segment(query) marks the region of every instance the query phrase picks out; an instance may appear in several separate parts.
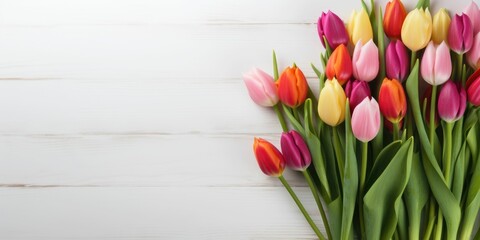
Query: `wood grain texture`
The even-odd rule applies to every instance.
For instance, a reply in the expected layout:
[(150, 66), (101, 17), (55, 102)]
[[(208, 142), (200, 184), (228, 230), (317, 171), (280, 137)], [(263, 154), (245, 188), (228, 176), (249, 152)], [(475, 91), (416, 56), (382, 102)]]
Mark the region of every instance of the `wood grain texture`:
[[(316, 21), (321, 12), (331, 8), (346, 21), (353, 8), (361, 9), (360, 1), (286, 0), (203, 0), (199, 1), (135, 0), (0, 0), (0, 239), (301, 239), (314, 239), (314, 234), (286, 192), (276, 180), (261, 174), (252, 153), (252, 138), (259, 135), (278, 145), (280, 127), (272, 111), (255, 105), (250, 101), (240, 75), (255, 65), (271, 73), (271, 51), (276, 49), (281, 69), (294, 62), (303, 69), (314, 92), (318, 93), (318, 83), (309, 63), (320, 65), (319, 54), (322, 50), (316, 30)], [(298, 174), (287, 171), (286, 175), (319, 225), (321, 220), (303, 180)], [(441, 5), (457, 11), (469, 1), (459, 1), (433, 1), (434, 13)], [(414, 1), (405, 1), (407, 7), (414, 6)]]

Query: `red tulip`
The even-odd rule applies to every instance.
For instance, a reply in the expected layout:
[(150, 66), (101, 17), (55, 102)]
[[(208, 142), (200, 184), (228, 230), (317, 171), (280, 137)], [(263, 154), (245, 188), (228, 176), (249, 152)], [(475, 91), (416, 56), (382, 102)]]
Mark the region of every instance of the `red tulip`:
[(468, 99), (468, 101), (472, 104), (476, 106), (480, 106), (480, 69), (477, 69), (469, 78), (466, 84)]
[(383, 25), (385, 33), (388, 37), (393, 38), (400, 39), (401, 35), (401, 31), (403, 23), (407, 15), (407, 13), (404, 6), (400, 0), (394, 0), (387, 3), (385, 10)]
[(277, 82), (278, 92), (279, 98), (282, 103), (290, 107), (295, 108), (299, 106), (305, 102), (307, 94), (308, 89), (308, 85), (305, 77), (303, 73), (299, 68), (294, 65), (293, 67), (287, 67), (282, 73)]
[(403, 88), (401, 84), (398, 80), (385, 78), (382, 83), (379, 94), (379, 103), (381, 112), (386, 119), (393, 123), (397, 123), (401, 121), (405, 117), (407, 110), (407, 105), (406, 96)]
[(258, 164), (263, 173), (269, 176), (278, 177), (282, 175), (285, 167), (285, 161), (282, 154), (280, 152), (274, 145), (267, 141), (263, 139), (259, 138), (255, 138), (253, 148)]
[(352, 75), (353, 70), (351, 58), (345, 45), (341, 44), (334, 50), (332, 54), (328, 60), (326, 68), (326, 74), (328, 79), (336, 78), (341, 85), (342, 85), (348, 81)]

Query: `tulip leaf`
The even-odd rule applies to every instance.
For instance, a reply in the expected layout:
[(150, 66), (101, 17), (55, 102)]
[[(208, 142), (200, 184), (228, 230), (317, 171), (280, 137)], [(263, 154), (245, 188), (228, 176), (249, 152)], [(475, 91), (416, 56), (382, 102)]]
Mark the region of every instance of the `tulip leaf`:
[(282, 103), (283, 109), (287, 117), (294, 128), (297, 131), (305, 138), (305, 132), (302, 125), (295, 117), (289, 108), (283, 104)]
[(343, 187), (343, 201), (342, 224), (342, 228), (341, 239), (352, 239), (353, 233), (353, 227), (352, 225), (355, 208), (358, 186), (358, 172), (357, 161), (354, 148), (354, 144), (356, 144), (356, 141), (353, 135), (351, 127), (351, 121), (349, 105), (349, 101), (347, 99), (346, 103), (345, 114), (345, 161)]
[(466, 149), (467, 145), (466, 141), (463, 141), (463, 144), (458, 155), (454, 168), (454, 173), (453, 178), (452, 189), (453, 193), (459, 203), (461, 201), (465, 180), (465, 161)]
[(383, 26), (383, 19), (382, 10), (380, 6), (379, 9), (379, 13), (377, 19), (377, 41), (379, 53), (379, 64), (380, 64), (378, 76), (377, 78), (380, 86), (381, 83), (385, 77), (386, 73), (385, 64), (385, 42), (384, 38), (385, 36)]
[(396, 232), (398, 233), (398, 240), (403, 240), (408, 239), (408, 230), (410, 226), (409, 227), (408, 221), (407, 210), (405, 204), (405, 200), (402, 198), (399, 199), (398, 210), (398, 219)]
[(400, 205), (402, 200), (402, 195), (407, 184), (410, 176), (414, 142), (412, 137), (404, 142), (393, 157), (388, 165), (378, 178), (373, 184), (363, 198), (364, 203), (363, 207), (364, 211), (364, 217), (366, 233), (366, 239), (391, 239), (395, 231), (398, 221), (398, 217), (400, 209)]
[(277, 59), (275, 51), (273, 49), (273, 65), (274, 75), (274, 79), (276, 82), (279, 78), (279, 72), (278, 70)]
[(446, 184), (445, 180), (434, 153), (431, 148), (422, 118), (420, 110), (418, 87), (419, 64), (417, 60), (407, 80), (407, 90), (410, 103), (421, 145), (424, 151), (426, 158), (423, 162), (425, 172), (433, 194), (444, 216), (447, 227), (447, 239), (455, 239), (456, 237), (460, 221), (461, 212), (459, 204), (455, 197)]
[(342, 208), (343, 206), (341, 197), (337, 197), (337, 198), (327, 205), (329, 220), (330, 228), (331, 226), (332, 239), (340, 239), (341, 234), (342, 218)]
[(335, 154), (333, 148), (333, 144), (331, 139), (332, 129), (328, 127), (322, 129), (320, 136), (321, 144), (325, 158), (324, 159), (326, 163), (327, 175), (327, 179), (329, 179), (331, 194), (333, 200), (340, 195), (340, 180), (338, 176), (337, 169), (337, 164), (335, 160)]
[(401, 146), (401, 142), (399, 141), (394, 141), (385, 147), (379, 154), (371, 170), (369, 175), (366, 180), (365, 189), (364, 193), (365, 191), (366, 193), (369, 189), (378, 178), (384, 171), (385, 169), (391, 161), (396, 153), (397, 153)]

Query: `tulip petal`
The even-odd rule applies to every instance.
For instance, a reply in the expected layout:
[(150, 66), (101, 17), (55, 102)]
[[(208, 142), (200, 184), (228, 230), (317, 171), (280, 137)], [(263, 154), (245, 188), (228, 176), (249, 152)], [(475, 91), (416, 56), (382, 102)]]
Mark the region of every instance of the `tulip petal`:
[(450, 77), (452, 70), (452, 65), (450, 55), (450, 50), (444, 41), (436, 48), (435, 61), (435, 63), (433, 71), (435, 75), (434, 85), (440, 85), (446, 82)]
[(434, 45), (433, 42), (430, 42), (424, 52), (424, 54), (422, 58), (420, 68), (421, 66), (421, 74), (424, 80), (430, 84), (431, 85), (436, 85), (435, 82), (434, 68), (435, 64), (435, 58), (436, 50)]
[(444, 121), (450, 122), (456, 119), (457, 114), (459, 110), (459, 101), (460, 97), (455, 85), (452, 81), (448, 81), (443, 86), (440, 92), (438, 100), (438, 109), (439, 115)]

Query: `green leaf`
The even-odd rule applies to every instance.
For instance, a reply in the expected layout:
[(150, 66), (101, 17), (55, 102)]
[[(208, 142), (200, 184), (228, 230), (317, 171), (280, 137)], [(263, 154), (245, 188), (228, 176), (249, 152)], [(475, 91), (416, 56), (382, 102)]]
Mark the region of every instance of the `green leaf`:
[(380, 153), (375, 161), (375, 162), (369, 175), (366, 180), (365, 188), (365, 192), (367, 192), (373, 184), (380, 176), (393, 158), (400, 148), (401, 146), (401, 142), (399, 141), (395, 141), (386, 146)]
[(329, 219), (329, 223), (331, 227), (332, 238), (335, 239), (340, 239), (341, 233), (341, 229), (342, 221), (341, 216), (342, 218), (342, 206), (343, 206), (341, 197), (338, 197), (329, 204), (327, 204), (328, 213)]
[(413, 153), (413, 136), (402, 145), (388, 165), (378, 178), (373, 184), (365, 195), (364, 199), (364, 217), (367, 239), (391, 239), (395, 231), (397, 225), (400, 203), (403, 192), (409, 180)]
[(358, 172), (357, 161), (354, 148), (356, 141), (353, 135), (351, 127), (351, 122), (349, 105), (349, 101), (346, 101), (345, 116), (345, 166), (344, 170), (343, 193), (343, 202), (342, 223), (342, 227), (341, 240), (350, 239), (353, 235), (353, 229), (352, 225), (355, 208), (356, 199), (358, 187)]
[(330, 186), (332, 198), (333, 199), (337, 198), (340, 194), (341, 191), (340, 186), (340, 180), (339, 175), (337, 171), (337, 164), (335, 158), (335, 154), (333, 148), (333, 144), (331, 139), (332, 133), (332, 128), (328, 127), (323, 128), (320, 136), (321, 144), (323, 151), (324, 155), (324, 159), (326, 163), (327, 173), (327, 179), (329, 179)]
[(297, 121), (297, 120), (291, 112), (289, 108), (286, 106), (282, 104), (283, 108), (284, 111), (287, 117), (294, 128), (297, 132), (299, 132), (305, 139), (305, 132), (301, 123)]
[(462, 198), (463, 191), (465, 180), (465, 168), (466, 164), (465, 159), (467, 143), (466, 141), (462, 141), (464, 142), (461, 148), (455, 163), (454, 170), (452, 189), (453, 193), (456, 198), (458, 202), (460, 202)]
[(385, 77), (386, 73), (385, 58), (385, 42), (384, 38), (385, 36), (383, 26), (383, 16), (381, 7), (379, 7), (379, 14), (377, 20), (377, 42), (379, 53), (379, 58), (380, 68), (379, 73), (377, 77), (377, 94), (379, 90), (382, 82)]
[(413, 113), (418, 134), (420, 139), (420, 143), (425, 153), (426, 158), (423, 162), (426, 175), (432, 191), (443, 214), (444, 214), (447, 227), (447, 239), (455, 239), (456, 237), (460, 221), (461, 212), (459, 204), (455, 197), (446, 184), (445, 180), (434, 153), (431, 148), (422, 118), (420, 110), (418, 91), (418, 72), (419, 64), (417, 60), (406, 83), (409, 101)]
[(274, 80), (277, 81), (279, 77), (278, 65), (277, 64), (277, 59), (275, 51), (273, 49), (273, 64), (274, 76)]
[[(472, 233), (475, 222), (478, 212), (480, 208), (480, 164), (476, 164), (475, 168), (474, 173), (471, 180), (465, 205), (465, 209), (463, 219), (462, 219), (460, 239), (469, 239), (471, 233)], [(478, 159), (475, 161), (478, 162)]]

